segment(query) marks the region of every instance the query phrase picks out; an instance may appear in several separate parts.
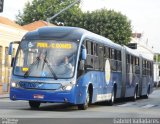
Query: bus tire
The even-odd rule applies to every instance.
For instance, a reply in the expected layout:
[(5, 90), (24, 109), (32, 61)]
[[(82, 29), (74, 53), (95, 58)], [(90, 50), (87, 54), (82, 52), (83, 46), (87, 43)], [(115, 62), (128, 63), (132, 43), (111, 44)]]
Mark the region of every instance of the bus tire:
[(40, 106), (40, 102), (34, 101), (29, 101), (29, 105), (31, 109), (38, 109)]
[(114, 104), (115, 98), (115, 87), (112, 91), (111, 95), (111, 99), (108, 101), (108, 105), (112, 106)]
[(91, 98), (89, 93), (89, 89), (87, 92), (86, 99), (84, 104), (79, 104), (78, 106), (78, 110), (86, 110), (87, 109), (90, 102), (90, 98)]

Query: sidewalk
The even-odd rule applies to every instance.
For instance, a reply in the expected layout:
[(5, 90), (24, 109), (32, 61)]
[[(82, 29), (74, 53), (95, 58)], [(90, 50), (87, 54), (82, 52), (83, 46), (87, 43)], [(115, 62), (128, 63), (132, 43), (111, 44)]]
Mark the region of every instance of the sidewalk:
[(7, 98), (9, 98), (9, 94), (8, 93), (6, 94), (0, 94), (0, 99)]

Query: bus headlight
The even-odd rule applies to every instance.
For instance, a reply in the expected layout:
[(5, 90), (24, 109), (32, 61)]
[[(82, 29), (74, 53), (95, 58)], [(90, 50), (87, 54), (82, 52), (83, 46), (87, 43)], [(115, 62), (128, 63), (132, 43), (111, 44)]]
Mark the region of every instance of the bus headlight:
[(64, 90), (70, 91), (72, 89), (73, 85), (69, 84), (70, 85), (66, 85), (61, 88)]
[(69, 84), (68, 86), (66, 86), (65, 90), (71, 90), (72, 88), (71, 84), (70, 86)]
[(11, 85), (11, 87), (16, 87), (16, 83), (14, 82), (12, 82)]
[(11, 82), (11, 87), (18, 88), (19, 86), (19, 84), (15, 82)]

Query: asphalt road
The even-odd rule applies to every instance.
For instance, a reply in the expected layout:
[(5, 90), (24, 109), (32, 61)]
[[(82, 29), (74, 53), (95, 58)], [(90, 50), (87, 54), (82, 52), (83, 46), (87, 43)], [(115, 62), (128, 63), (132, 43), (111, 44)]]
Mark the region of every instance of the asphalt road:
[(24, 118), (22, 117), (31, 118), (42, 118), (40, 117), (47, 118), (62, 118), (60, 117), (67, 118), (104, 118), (123, 117), (136, 117), (134, 118), (141, 117), (159, 117), (160, 119), (160, 89), (156, 89), (149, 97), (149, 99), (139, 99), (135, 102), (131, 101), (128, 99), (124, 101), (119, 100), (112, 106), (108, 106), (103, 103), (99, 103), (92, 105), (86, 110), (78, 110), (76, 106), (72, 106), (67, 104), (58, 104), (52, 103), (42, 104), (39, 110), (31, 110), (28, 104), (28, 102), (24, 101), (12, 101), (7, 98), (1, 99), (0, 100), (0, 117), (13, 117)]
[(139, 99), (135, 102), (133, 102), (127, 99), (128, 100), (122, 101), (118, 101), (112, 106), (108, 106), (103, 103), (99, 103), (92, 105), (86, 110), (78, 110), (76, 106), (73, 106), (65, 104), (54, 104), (56, 103), (48, 104), (42, 104), (39, 110), (31, 110), (28, 104), (28, 102), (24, 101), (12, 101), (7, 98), (1, 99), (0, 100), (0, 118), (160, 118), (160, 89), (156, 89), (149, 97), (149, 99)]

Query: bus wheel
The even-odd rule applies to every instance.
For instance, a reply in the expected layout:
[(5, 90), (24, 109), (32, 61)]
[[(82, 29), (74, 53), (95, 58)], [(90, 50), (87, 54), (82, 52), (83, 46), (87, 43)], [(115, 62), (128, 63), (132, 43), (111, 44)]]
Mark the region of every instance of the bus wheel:
[(30, 108), (33, 109), (38, 109), (40, 106), (40, 102), (34, 101), (29, 101)]
[(114, 104), (115, 98), (115, 90), (114, 88), (111, 95), (111, 99), (108, 101), (108, 105), (112, 106)]
[(88, 107), (90, 100), (90, 95), (88, 90), (87, 92), (86, 99), (84, 104), (79, 104), (78, 106), (78, 110), (86, 110)]

